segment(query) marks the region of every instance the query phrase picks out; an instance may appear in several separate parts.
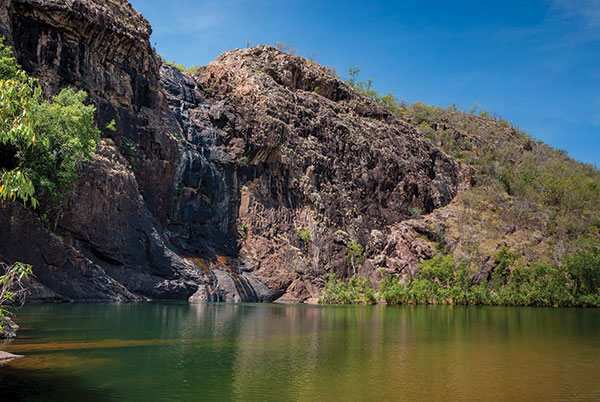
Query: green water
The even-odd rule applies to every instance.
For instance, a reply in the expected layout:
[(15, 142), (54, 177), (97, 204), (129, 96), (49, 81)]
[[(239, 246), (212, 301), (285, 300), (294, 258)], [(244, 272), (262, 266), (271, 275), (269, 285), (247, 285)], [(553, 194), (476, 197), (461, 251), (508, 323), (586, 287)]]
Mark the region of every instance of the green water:
[(326, 401), (438, 401), (600, 400), (600, 309), (567, 309), (476, 307), (449, 307), (323, 306), (256, 304), (86, 304), (28, 306), (19, 311), (20, 338), (10, 344), (0, 345), (0, 349), (27, 356), (0, 368), (0, 401), (225, 401), (229, 400)]

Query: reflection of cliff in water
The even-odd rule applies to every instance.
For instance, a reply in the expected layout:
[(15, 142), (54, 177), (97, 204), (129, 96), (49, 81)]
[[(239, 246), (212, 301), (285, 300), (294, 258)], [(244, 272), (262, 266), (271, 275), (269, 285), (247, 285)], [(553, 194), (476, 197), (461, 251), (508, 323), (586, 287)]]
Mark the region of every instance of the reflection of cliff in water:
[[(47, 371), (42, 373), (38, 370), (16, 368), (8, 366), (0, 367), (0, 393), (3, 401), (49, 401), (80, 402), (84, 401), (91, 402), (101, 402), (118, 401), (110, 391), (106, 389), (89, 389), (81, 380), (80, 376), (76, 375), (65, 375), (64, 373)], [(81, 399), (83, 395), (85, 399)]]
[(79, 401), (220, 400), (507, 400), (598, 399), (598, 337), (600, 333), (600, 312), (595, 309), (569, 309), (427, 306), (334, 306), (246, 304), (139, 303), (115, 305), (87, 304), (26, 306), (18, 313), (22, 327), (19, 338), (2, 350), (27, 356), (0, 369), (0, 390), (3, 400)]

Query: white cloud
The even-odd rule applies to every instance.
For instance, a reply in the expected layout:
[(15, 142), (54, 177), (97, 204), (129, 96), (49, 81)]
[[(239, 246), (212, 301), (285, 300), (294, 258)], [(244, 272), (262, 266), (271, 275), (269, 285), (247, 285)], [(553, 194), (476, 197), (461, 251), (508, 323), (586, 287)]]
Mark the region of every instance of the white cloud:
[(582, 18), (589, 28), (600, 28), (600, 0), (554, 0), (553, 11), (565, 18)]
[[(200, 5), (193, 1), (177, 1), (171, 0), (168, 7), (163, 10), (163, 20), (160, 25), (157, 25), (155, 32), (158, 34), (193, 34), (204, 33), (225, 23), (228, 18), (227, 11), (221, 2), (214, 1), (204, 2)], [(169, 23), (163, 23), (166, 19)]]
[(600, 40), (600, 0), (546, 0), (549, 6), (547, 15), (544, 21), (537, 25), (521, 27), (510, 27), (500, 30), (496, 36), (499, 40), (505, 43), (514, 43), (527, 44), (540, 51), (553, 51), (572, 48)]

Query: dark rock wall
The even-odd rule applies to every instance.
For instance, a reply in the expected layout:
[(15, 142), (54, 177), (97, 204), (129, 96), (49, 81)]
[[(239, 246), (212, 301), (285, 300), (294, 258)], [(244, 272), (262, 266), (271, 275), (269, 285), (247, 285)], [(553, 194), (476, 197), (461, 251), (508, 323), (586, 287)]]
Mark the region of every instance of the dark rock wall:
[[(112, 299), (171, 298), (197, 300), (305, 300), (317, 296), (327, 272), (350, 275), (344, 256), (346, 243), (355, 238), (366, 246), (368, 259), (360, 268), (361, 274), (376, 279), (377, 268), (386, 267), (397, 273), (414, 266), (422, 255), (409, 243), (401, 248), (394, 239), (402, 239), (398, 224), (408, 218), (411, 207), (427, 213), (449, 203), (465, 180), (458, 164), (417, 134), (413, 127), (395, 118), (377, 104), (357, 94), (321, 66), (265, 46), (228, 52), (191, 76), (162, 63), (149, 44), (150, 26), (125, 0), (11, 0), (0, 5), (0, 31), (14, 47), (20, 63), (41, 82), (47, 97), (67, 86), (84, 89), (97, 107), (100, 126), (114, 118), (118, 130), (102, 139), (95, 163), (85, 168), (59, 222), (57, 234), (47, 231), (34, 213), (14, 204), (0, 207), (3, 231), (0, 235), (0, 258), (32, 263), (38, 279), (34, 286), (39, 298)], [(298, 238), (300, 229), (311, 232), (308, 242)]]

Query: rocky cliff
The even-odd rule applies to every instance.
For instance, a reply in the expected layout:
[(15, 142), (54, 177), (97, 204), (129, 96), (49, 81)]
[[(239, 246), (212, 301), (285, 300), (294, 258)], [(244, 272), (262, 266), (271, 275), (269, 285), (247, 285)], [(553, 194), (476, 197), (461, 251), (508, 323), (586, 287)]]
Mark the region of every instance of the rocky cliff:
[(289, 300), (302, 301), (318, 296), (328, 272), (347, 277), (352, 273), (345, 256), (347, 242), (355, 239), (366, 247), (366, 261), (358, 268), (361, 275), (377, 280), (379, 268), (395, 274), (412, 275), (416, 264), (430, 254), (429, 248), (415, 240), (415, 234), (435, 238), (434, 226), (410, 218), (411, 208), (429, 214), (450, 203), (462, 188), (468, 188), (472, 175), (406, 122), (399, 120), (374, 101), (358, 94), (324, 68), (311, 61), (265, 46), (227, 52), (191, 76), (163, 63), (149, 44), (150, 26), (125, 0), (5, 0), (0, 7), (0, 34), (7, 37), (24, 69), (40, 80), (47, 97), (68, 86), (86, 90), (97, 108), (99, 125), (115, 119), (117, 131), (100, 141), (95, 162), (84, 168), (54, 232), (44, 226), (34, 211), (15, 205), (0, 204), (0, 259), (24, 261), (34, 266), (33, 300), (108, 300), (173, 299), (243, 301)]

